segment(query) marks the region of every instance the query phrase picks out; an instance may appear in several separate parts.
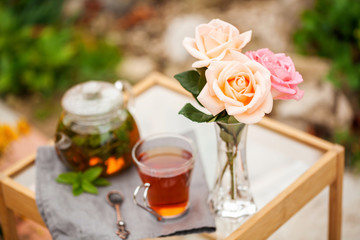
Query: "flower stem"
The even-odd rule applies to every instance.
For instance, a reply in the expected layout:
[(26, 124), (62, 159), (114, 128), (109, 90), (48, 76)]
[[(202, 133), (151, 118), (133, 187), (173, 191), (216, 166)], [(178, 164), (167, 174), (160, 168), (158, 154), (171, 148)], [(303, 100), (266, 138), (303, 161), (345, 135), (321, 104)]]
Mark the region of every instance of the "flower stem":
[(229, 166), (230, 176), (230, 196), (232, 200), (236, 200), (237, 190), (237, 185), (236, 181), (237, 175), (234, 171), (236, 170), (236, 166), (234, 166), (236, 160), (241, 134), (241, 130), (247, 125), (241, 124), (228, 124), (217, 122), (220, 130), (219, 132), (221, 140), (226, 144), (226, 163), (221, 173), (220, 177), (216, 180), (216, 184), (221, 184), (223, 176), (225, 173), (228, 166)]
[(235, 187), (234, 170), (234, 160), (236, 157), (236, 150), (234, 154), (231, 144), (227, 144), (227, 165), (229, 165), (230, 175), (231, 175), (230, 180), (230, 185), (231, 199), (234, 200), (235, 198)]
[(221, 173), (219, 178), (216, 179), (215, 185), (216, 185), (222, 180), (224, 173), (225, 175), (226, 170), (229, 165), (229, 162), (227, 161)]
[(233, 163), (234, 165), (233, 159), (231, 159), (230, 167), (231, 179), (231, 199), (234, 200), (235, 198), (235, 190), (234, 175), (234, 168)]

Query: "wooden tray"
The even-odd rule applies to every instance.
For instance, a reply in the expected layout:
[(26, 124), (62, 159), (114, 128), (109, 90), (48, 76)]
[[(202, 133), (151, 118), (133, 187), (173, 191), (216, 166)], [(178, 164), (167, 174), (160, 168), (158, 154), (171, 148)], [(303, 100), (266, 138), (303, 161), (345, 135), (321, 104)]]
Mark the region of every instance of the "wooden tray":
[[(266, 239), (327, 186), (330, 186), (329, 205), (328, 239), (341, 240), (342, 193), (342, 186), (344, 166), (344, 148), (339, 145), (333, 144), (278, 122), (265, 117), (258, 125), (286, 138), (292, 141), (296, 141), (300, 143), (321, 151), (321, 156), (315, 163), (293, 182), (277, 195), (242, 225), (226, 238), (227, 240), (238, 239), (248, 240), (259, 239)], [(5, 240), (14, 239), (18, 239), (15, 226), (14, 213), (16, 213), (33, 220), (41, 225), (45, 225), (37, 209), (34, 192), (18, 182), (14, 180), (14, 178), (34, 165), (35, 154), (32, 154), (11, 167), (0, 173), (0, 212), (1, 222)], [(160, 86), (190, 97), (192, 96), (187, 92), (175, 81), (164, 76), (159, 73), (153, 73), (145, 79), (134, 86), (135, 95), (138, 96), (154, 86)], [(211, 239), (214, 235), (205, 235)]]

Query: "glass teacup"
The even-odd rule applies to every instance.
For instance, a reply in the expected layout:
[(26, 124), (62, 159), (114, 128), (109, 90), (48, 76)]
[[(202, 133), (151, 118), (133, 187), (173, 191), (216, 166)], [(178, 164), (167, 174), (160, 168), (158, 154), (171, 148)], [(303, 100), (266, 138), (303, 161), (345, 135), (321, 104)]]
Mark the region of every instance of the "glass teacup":
[[(134, 200), (137, 205), (150, 212), (158, 218), (158, 220), (178, 217), (183, 215), (189, 207), (189, 189), (191, 176), (194, 165), (195, 153), (194, 144), (191, 140), (176, 134), (157, 134), (139, 141), (135, 145), (132, 151), (132, 155), (138, 172), (143, 184), (137, 187), (134, 193)], [(142, 187), (144, 188), (143, 205), (138, 202), (136, 197)]]

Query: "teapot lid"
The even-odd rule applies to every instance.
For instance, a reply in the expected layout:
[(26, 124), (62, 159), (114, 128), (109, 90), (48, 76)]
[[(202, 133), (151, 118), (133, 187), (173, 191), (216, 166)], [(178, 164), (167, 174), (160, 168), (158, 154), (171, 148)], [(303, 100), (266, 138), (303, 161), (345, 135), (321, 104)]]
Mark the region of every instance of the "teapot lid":
[(72, 114), (80, 116), (94, 116), (103, 115), (108, 113), (119, 108), (122, 106), (123, 100), (122, 92), (117, 89), (112, 83), (101, 81), (90, 81), (76, 85), (68, 90), (65, 94), (62, 99), (62, 106), (64, 110)]

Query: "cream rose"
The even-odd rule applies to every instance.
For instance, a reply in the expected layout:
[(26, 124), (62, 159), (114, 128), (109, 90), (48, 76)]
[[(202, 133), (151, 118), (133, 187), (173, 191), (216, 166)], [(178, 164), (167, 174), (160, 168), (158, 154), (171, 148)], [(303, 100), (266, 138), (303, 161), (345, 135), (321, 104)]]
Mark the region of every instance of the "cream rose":
[(252, 32), (248, 31), (241, 34), (237, 28), (232, 25), (228, 23), (218, 19), (214, 19), (207, 24), (201, 24), (196, 27), (195, 35), (195, 39), (187, 37), (183, 40), (183, 45), (188, 52), (194, 57), (200, 60), (191, 65), (195, 68), (207, 67), (212, 61), (219, 61), (223, 59), (229, 50), (236, 50), (240, 52), (245, 45), (251, 40), (251, 36)]
[(207, 82), (197, 98), (201, 104), (214, 116), (226, 109), (227, 114), (233, 116), (240, 122), (248, 124), (255, 123), (261, 120), (264, 115), (271, 112), (273, 104), (273, 99), (271, 93), (271, 87), (270, 72), (263, 66), (257, 62), (250, 59), (243, 54), (236, 51), (231, 51), (226, 59), (232, 61), (225, 61), (211, 62), (205, 73)]

